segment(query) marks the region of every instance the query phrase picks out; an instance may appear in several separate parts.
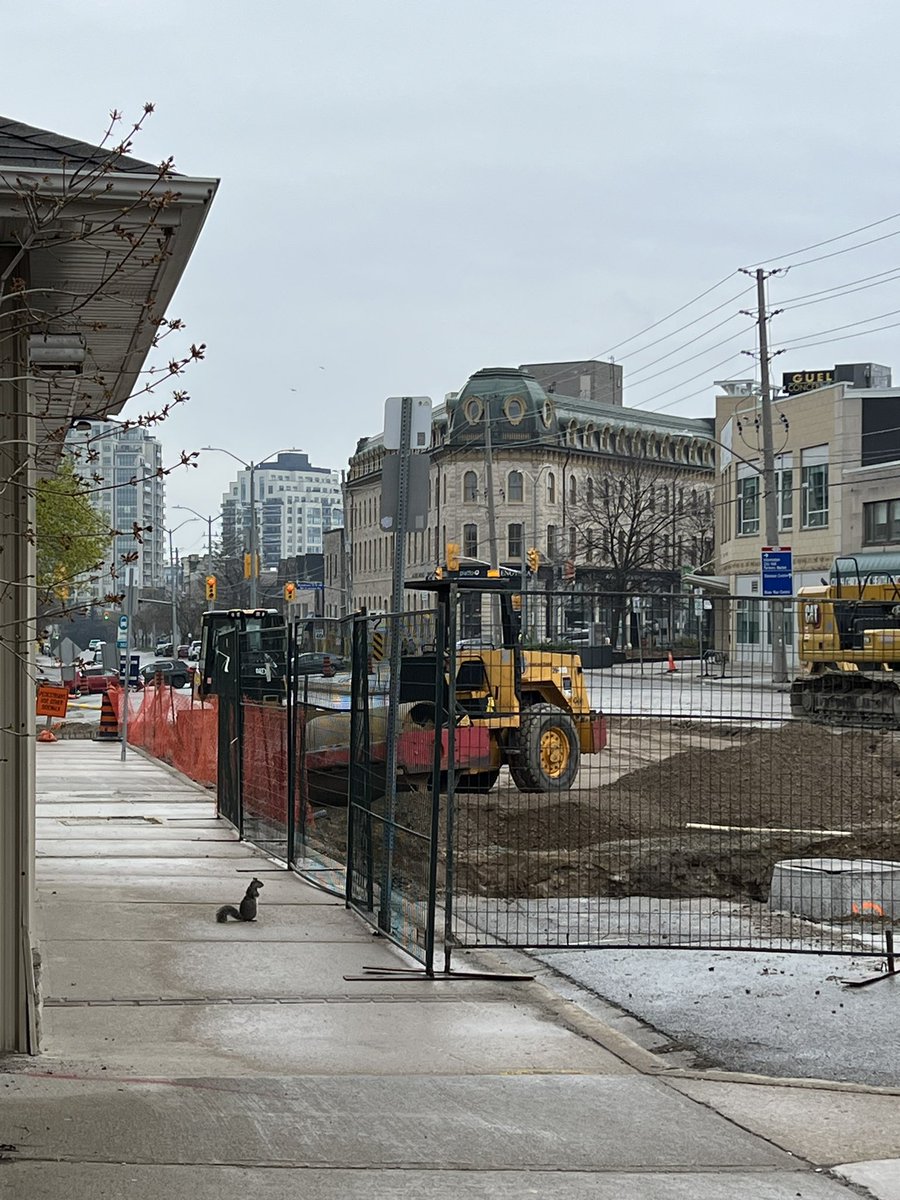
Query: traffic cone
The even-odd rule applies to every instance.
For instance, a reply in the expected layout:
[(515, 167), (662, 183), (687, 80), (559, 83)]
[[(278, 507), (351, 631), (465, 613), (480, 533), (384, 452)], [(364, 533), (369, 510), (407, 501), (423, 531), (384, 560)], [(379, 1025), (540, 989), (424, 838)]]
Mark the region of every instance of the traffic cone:
[(668, 660), (667, 673), (676, 673), (677, 671), (673, 654), (671, 648), (668, 652)]
[(322, 673), (323, 677), (333, 677), (336, 673), (331, 661), (331, 657), (327, 654), (323, 656), (323, 664)]
[(101, 709), (99, 729), (94, 736), (95, 740), (119, 740), (119, 727), (117, 717), (108, 693), (104, 691)]

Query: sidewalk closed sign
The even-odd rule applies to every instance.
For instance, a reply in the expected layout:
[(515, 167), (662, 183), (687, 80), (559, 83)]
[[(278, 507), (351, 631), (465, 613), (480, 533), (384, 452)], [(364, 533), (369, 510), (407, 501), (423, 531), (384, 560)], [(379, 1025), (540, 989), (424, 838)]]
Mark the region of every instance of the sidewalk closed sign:
[(762, 597), (783, 598), (793, 596), (792, 552), (788, 547), (778, 549), (762, 549), (761, 554)]
[(64, 687), (48, 685), (39, 685), (37, 693), (36, 715), (40, 716), (61, 718), (66, 716), (68, 699), (68, 690)]

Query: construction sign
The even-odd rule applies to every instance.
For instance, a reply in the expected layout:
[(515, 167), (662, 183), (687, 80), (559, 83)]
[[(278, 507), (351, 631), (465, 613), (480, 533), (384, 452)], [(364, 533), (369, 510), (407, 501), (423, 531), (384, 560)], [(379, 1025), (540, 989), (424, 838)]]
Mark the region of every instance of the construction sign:
[(58, 686), (44, 684), (39, 686), (37, 692), (36, 715), (54, 718), (62, 718), (66, 716), (69, 694), (67, 688)]
[(385, 655), (386, 641), (384, 632), (378, 631), (374, 631), (372, 635), (372, 659), (376, 662), (381, 662)]

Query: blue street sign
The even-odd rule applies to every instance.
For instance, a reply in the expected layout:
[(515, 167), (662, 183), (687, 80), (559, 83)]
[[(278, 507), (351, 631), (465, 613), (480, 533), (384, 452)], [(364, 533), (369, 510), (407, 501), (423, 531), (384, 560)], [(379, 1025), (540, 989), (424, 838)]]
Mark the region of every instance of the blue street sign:
[(118, 620), (118, 628), (123, 631), (127, 631), (129, 624), (129, 619), (127, 614), (121, 614)]
[(121, 650), (127, 648), (127, 638), (118, 638), (116, 642), (116, 647)]
[[(128, 683), (137, 684), (140, 670), (140, 658), (139, 654), (131, 654), (128, 666)], [(120, 655), (119, 666), (119, 674), (121, 679), (125, 679), (126, 669), (126, 655)]]
[(320, 581), (301, 581), (296, 584), (297, 591), (310, 590), (324, 590), (324, 583)]
[(793, 593), (792, 560), (792, 551), (787, 548), (777, 550), (761, 550), (762, 597), (774, 598), (792, 597)]

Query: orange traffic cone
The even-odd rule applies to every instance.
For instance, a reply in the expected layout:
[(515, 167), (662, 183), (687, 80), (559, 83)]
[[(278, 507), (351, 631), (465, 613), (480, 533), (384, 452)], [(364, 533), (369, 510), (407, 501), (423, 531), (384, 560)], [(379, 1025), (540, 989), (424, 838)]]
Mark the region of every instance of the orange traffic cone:
[(673, 654), (670, 648), (668, 652), (668, 662), (667, 673), (676, 673), (677, 671)]
[(104, 691), (101, 709), (99, 729), (95, 735), (95, 740), (119, 740), (119, 727), (117, 717), (108, 693)]

